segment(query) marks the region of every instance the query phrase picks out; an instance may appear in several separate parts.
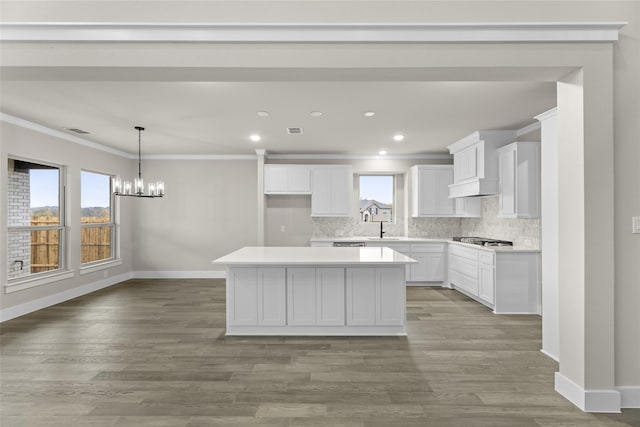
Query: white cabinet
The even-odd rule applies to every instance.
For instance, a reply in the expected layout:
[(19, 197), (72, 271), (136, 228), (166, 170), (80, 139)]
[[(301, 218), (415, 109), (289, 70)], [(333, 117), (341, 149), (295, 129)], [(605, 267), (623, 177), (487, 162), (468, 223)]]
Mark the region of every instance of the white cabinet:
[(312, 201), (311, 216), (326, 216), (330, 217), (345, 216), (350, 216), (352, 211), (353, 174), (351, 165), (337, 165), (327, 166), (313, 166), (311, 177)]
[(540, 284), (539, 251), (495, 251), (458, 245), (451, 242), (449, 246), (449, 262), (448, 279), (450, 286), (460, 291), (493, 309), (494, 313), (504, 313), (539, 314), (538, 301), (538, 291)]
[(285, 306), (286, 302), (285, 287), (285, 268), (259, 268), (245, 267), (230, 269), (227, 292), (231, 294), (227, 298), (233, 302), (229, 307), (227, 320), (230, 325), (243, 326), (253, 326), (257, 325), (274, 326), (285, 325)]
[(441, 216), (455, 216), (455, 201), (449, 198), (449, 184), (453, 183), (453, 167), (449, 165), (418, 165), (410, 168), (412, 207), (412, 217), (418, 217)]
[(388, 247), (396, 251), (415, 259), (419, 263), (415, 264), (408, 264), (406, 268), (406, 282), (443, 282), (445, 269), (445, 243), (414, 242), (410, 243), (406, 242), (400, 242), (389, 240), (383, 240), (371, 242), (366, 242), (366, 246), (377, 247)]
[(346, 287), (347, 291), (346, 300), (346, 305), (347, 325), (358, 326), (375, 325), (376, 311), (376, 304), (375, 269), (369, 268), (346, 268)]
[(411, 211), (412, 217), (480, 217), (480, 200), (476, 198), (462, 198), (454, 199), (449, 197), (449, 187), (454, 181), (454, 165), (417, 165), (410, 168), (409, 175), (411, 186)]
[(495, 254), (487, 252), (479, 252), (479, 292), (478, 297), (493, 305), (495, 301), (494, 292), (495, 294)]
[(287, 268), (287, 297), (288, 301), (287, 308), (287, 324), (303, 326), (316, 324), (316, 275), (315, 268), (311, 267), (308, 268), (298, 267), (296, 268)]
[(498, 149), (499, 157), (499, 178), (500, 184), (498, 216), (506, 218), (535, 218), (539, 216), (540, 202), (540, 151), (538, 142), (532, 142), (518, 141)]
[(347, 268), (346, 276), (347, 302), (346, 310), (347, 324), (353, 326), (374, 324), (380, 326), (388, 326), (405, 325), (405, 312), (404, 269), (395, 267), (380, 267), (378, 268)]
[(376, 311), (375, 324), (383, 326), (403, 325), (405, 322), (405, 310), (406, 300), (405, 293), (400, 290), (405, 288), (405, 284), (403, 270), (398, 268), (389, 268), (381, 267), (375, 269), (376, 280), (375, 284), (376, 288)]
[(264, 194), (311, 194), (311, 165), (268, 164), (264, 166)]
[(499, 187), (498, 182), (498, 158), (497, 149), (502, 146), (516, 139), (516, 131), (477, 131), (447, 147), (454, 158), (454, 176), (453, 183), (449, 185), (449, 194), (452, 198), (498, 194)]
[(316, 268), (316, 325), (328, 325), (332, 326), (345, 324), (345, 312), (344, 308), (345, 302), (345, 272), (344, 268)]

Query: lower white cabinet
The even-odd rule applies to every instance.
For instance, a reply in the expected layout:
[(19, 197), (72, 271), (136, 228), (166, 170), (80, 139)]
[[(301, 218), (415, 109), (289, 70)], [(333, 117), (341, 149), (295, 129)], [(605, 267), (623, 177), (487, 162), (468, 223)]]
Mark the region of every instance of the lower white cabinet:
[(347, 294), (346, 304), (347, 324), (352, 326), (365, 325), (393, 326), (405, 324), (405, 308), (404, 275), (402, 269), (382, 267), (378, 268), (347, 268), (347, 280), (346, 284)]
[(415, 259), (419, 263), (406, 265), (406, 282), (443, 282), (445, 274), (445, 243), (414, 242), (383, 241), (367, 242), (366, 245), (376, 247), (388, 247), (396, 251)]
[(538, 297), (538, 291), (540, 284), (539, 252), (533, 251), (494, 251), (449, 244), (449, 254), (448, 281), (450, 286), (460, 291), (493, 309), (495, 313), (508, 313), (539, 314)]
[(227, 321), (231, 324), (245, 326), (265, 325), (272, 326), (285, 325), (285, 304), (286, 300), (285, 291), (285, 268), (255, 268), (248, 267), (231, 269), (228, 281), (227, 298), (232, 301), (227, 314)]
[(316, 273), (315, 268), (311, 267), (306, 268), (301, 267), (287, 269), (287, 297), (288, 301), (287, 308), (287, 324), (303, 326), (316, 324)]
[(332, 326), (345, 324), (345, 268), (316, 268), (316, 325), (327, 325)]

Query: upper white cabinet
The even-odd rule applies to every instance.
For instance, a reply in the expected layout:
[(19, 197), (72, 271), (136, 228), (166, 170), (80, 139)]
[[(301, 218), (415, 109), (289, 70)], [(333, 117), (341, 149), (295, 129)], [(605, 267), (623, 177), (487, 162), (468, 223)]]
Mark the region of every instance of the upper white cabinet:
[(311, 194), (311, 165), (268, 164), (264, 166), (264, 194)]
[(453, 182), (449, 187), (449, 195), (454, 198), (461, 197), (489, 195), (497, 194), (499, 189), (498, 180), (498, 160), (497, 149), (502, 146), (516, 139), (516, 131), (478, 131), (448, 146), (450, 152), (454, 158), (454, 173)]
[(412, 217), (480, 217), (480, 200), (474, 198), (454, 199), (449, 197), (449, 186), (454, 182), (454, 165), (417, 165), (410, 168), (409, 175), (411, 183), (411, 211)]
[(325, 216), (329, 217), (346, 216), (350, 216), (352, 208), (353, 174), (351, 165), (336, 165), (324, 166), (314, 166), (311, 173), (311, 190), (312, 196), (311, 205), (311, 216)]
[(453, 167), (449, 165), (418, 165), (410, 168), (412, 207), (412, 216), (417, 217), (440, 216), (455, 216), (455, 200), (449, 198), (449, 190), (448, 186), (453, 182)]
[(540, 144), (536, 142), (530, 142), (518, 141), (498, 149), (499, 157), (499, 180), (500, 184), (498, 216), (506, 218), (535, 218), (539, 216), (540, 204)]

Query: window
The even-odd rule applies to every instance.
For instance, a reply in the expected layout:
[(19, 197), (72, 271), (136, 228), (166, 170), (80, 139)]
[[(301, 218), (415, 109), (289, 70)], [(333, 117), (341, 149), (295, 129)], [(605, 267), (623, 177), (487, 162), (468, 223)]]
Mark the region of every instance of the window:
[(8, 237), (8, 280), (15, 281), (36, 274), (50, 272), (64, 268), (64, 247), (65, 235), (63, 186), (61, 168), (56, 166), (36, 163), (8, 158), (8, 199), (7, 203), (8, 215), (7, 233)]
[(360, 216), (363, 222), (393, 222), (394, 183), (394, 175), (361, 175), (359, 178), (360, 204)]
[(81, 171), (81, 263), (85, 264), (108, 260), (114, 258), (115, 225), (113, 211), (113, 198), (111, 188), (112, 176), (93, 172)]

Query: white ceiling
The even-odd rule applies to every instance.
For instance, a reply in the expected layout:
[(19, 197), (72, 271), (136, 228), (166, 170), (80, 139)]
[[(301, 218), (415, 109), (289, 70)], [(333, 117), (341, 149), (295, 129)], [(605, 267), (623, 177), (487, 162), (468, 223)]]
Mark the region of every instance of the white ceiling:
[[(556, 106), (555, 82), (313, 82), (306, 81), (276, 82), (90, 81), (2, 81), (1, 111), (54, 129), (78, 128), (91, 132), (85, 139), (131, 153), (137, 152), (137, 134), (133, 127), (139, 125), (147, 128), (142, 137), (142, 154), (253, 154), (257, 148), (264, 148), (270, 153), (376, 155), (380, 149), (392, 154), (446, 153), (446, 146), (476, 130), (503, 129), (518, 129), (534, 122), (533, 116)], [(303, 127), (303, 135), (287, 135), (286, 127)], [(396, 133), (405, 134), (404, 142), (396, 143), (391, 137)], [(250, 142), (249, 135), (259, 133), (263, 139), (257, 143)], [(262, 110), (270, 112), (269, 117), (258, 117), (256, 112)], [(310, 111), (321, 111), (323, 116), (315, 118), (310, 116)], [(364, 117), (364, 111), (376, 111), (373, 118)]]

